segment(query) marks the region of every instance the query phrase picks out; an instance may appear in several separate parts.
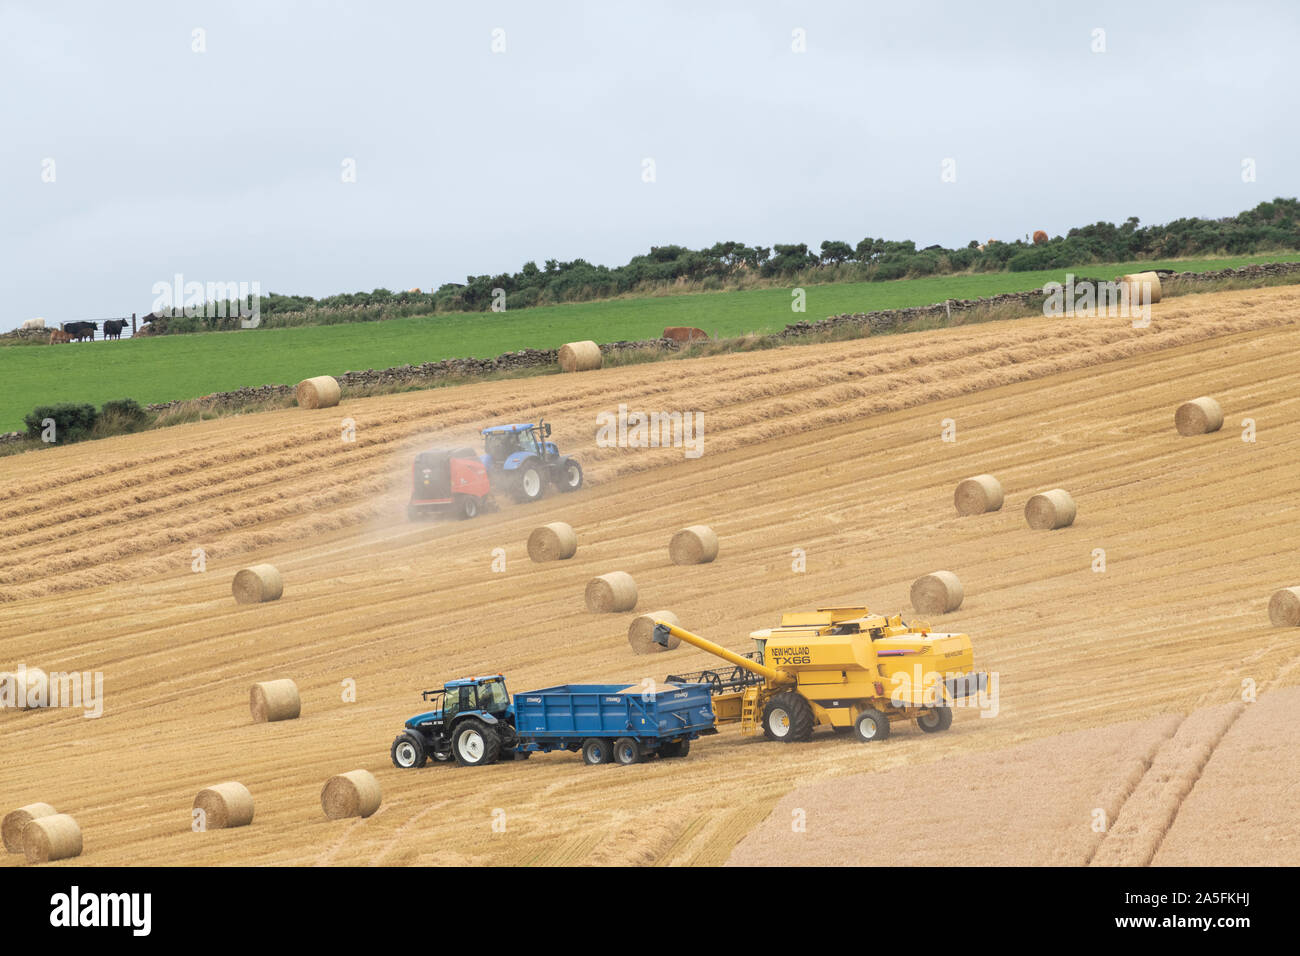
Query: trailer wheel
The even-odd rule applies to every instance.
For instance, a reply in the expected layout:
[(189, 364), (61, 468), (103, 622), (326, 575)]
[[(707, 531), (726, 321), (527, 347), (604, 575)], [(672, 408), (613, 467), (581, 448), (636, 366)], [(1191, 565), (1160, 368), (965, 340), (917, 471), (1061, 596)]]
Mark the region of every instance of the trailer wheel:
[(583, 474), (581, 467), (575, 459), (566, 459), (562, 464), (557, 475), (558, 479), (557, 483), (559, 488), (563, 492), (572, 492), (582, 488)]
[(583, 760), (589, 765), (596, 765), (609, 763), (614, 757), (613, 749), (607, 740), (599, 738), (588, 738), (583, 744), (581, 750)]
[(419, 520), (422, 515), (421, 511), (412, 505), (407, 505), (407, 515), (408, 521), (414, 522)]
[(456, 510), (459, 517), (463, 519), (472, 519), (478, 515), (480, 509), (479, 500), (476, 496), (465, 494), (467, 495), (458, 495), (459, 501)]
[(924, 732), (933, 733), (945, 731), (950, 728), (953, 718), (952, 707), (944, 706), (925, 709), (916, 719), (918, 727)]
[(854, 724), (854, 731), (859, 740), (866, 742), (872, 742), (886, 739), (890, 733), (890, 723), (888, 717), (883, 713), (872, 708), (868, 708), (860, 713)]
[(660, 755), (665, 758), (683, 758), (687, 756), (690, 750), (691, 743), (689, 739), (683, 739), (678, 741), (671, 741), (661, 744), (659, 751)]
[(422, 767), (426, 764), (428, 757), (423, 741), (413, 734), (403, 733), (394, 740), (390, 752), (391, 759), (395, 766), (401, 769), (414, 769)]
[(521, 465), (515, 473), (515, 497), (522, 502), (531, 502), (540, 498), (544, 490), (543, 478), (536, 459), (530, 459)]
[(631, 765), (640, 762), (643, 756), (641, 745), (635, 738), (621, 737), (614, 744), (613, 752), (615, 761), (621, 765)]
[(807, 741), (811, 737), (815, 722), (811, 706), (803, 696), (793, 691), (785, 691), (774, 696), (765, 707), (763, 715), (763, 733), (770, 739), (785, 742)]
[(475, 766), (493, 763), (499, 758), (500, 740), (496, 731), (479, 720), (469, 719), (456, 728), (453, 735), (452, 750), (457, 763), (462, 766)]

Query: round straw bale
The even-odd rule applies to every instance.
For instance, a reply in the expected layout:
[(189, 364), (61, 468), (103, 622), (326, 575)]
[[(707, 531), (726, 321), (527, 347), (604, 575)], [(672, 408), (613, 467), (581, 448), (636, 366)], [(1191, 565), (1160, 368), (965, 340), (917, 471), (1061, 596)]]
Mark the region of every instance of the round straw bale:
[(1270, 621), (1274, 626), (1295, 626), (1300, 625), (1300, 587), (1291, 587), (1278, 590), (1271, 596), (1268, 609)]
[(1004, 494), (1000, 482), (992, 475), (984, 474), (962, 480), (957, 486), (954, 495), (954, 502), (958, 514), (963, 516), (974, 515), (1000, 510), (1004, 501)]
[(718, 538), (711, 528), (701, 525), (696, 525), (680, 530), (671, 537), (669, 550), (672, 562), (677, 565), (692, 565), (712, 562), (718, 554)]
[(278, 600), (283, 594), (283, 581), (279, 571), (271, 564), (259, 564), (240, 570), (233, 579), (232, 591), (237, 603), (244, 604), (260, 603)]
[(299, 693), (294, 681), (290, 679), (279, 679), (254, 684), (250, 691), (250, 710), (254, 722), (268, 722), (299, 718), (301, 711), (301, 703)]
[(1177, 408), (1175, 416), (1175, 426), (1180, 435), (1191, 436), (1209, 433), (1219, 430), (1223, 424), (1223, 413), (1219, 404), (1215, 399), (1205, 396), (1183, 403)]
[(301, 408), (314, 409), (332, 407), (339, 403), (341, 395), (341, 388), (336, 379), (331, 376), (319, 376), (302, 380), (296, 387), (295, 391), (297, 403)]
[(247, 826), (251, 823), (254, 815), (254, 805), (251, 793), (242, 783), (231, 781), (205, 788), (198, 793), (193, 804), (194, 809), (201, 809), (204, 813), (205, 828), (209, 830)]
[(20, 808), (7, 814), (0, 823), (0, 829), (5, 850), (11, 853), (23, 853), (23, 831), (28, 822), (34, 819), (55, 815), (57, 811), (50, 805), (43, 803), (35, 803)]
[(528, 538), (527, 549), (530, 559), (535, 562), (545, 562), (573, 558), (577, 549), (577, 534), (570, 525), (562, 522), (553, 522), (534, 529)]
[(1120, 277), (1121, 292), (1128, 297), (1129, 305), (1139, 305), (1145, 301), (1144, 284), (1149, 284), (1150, 296), (1150, 304), (1161, 302), (1161, 280), (1157, 273), (1148, 271), (1134, 274), (1128, 274)]
[(919, 613), (927, 615), (944, 614), (957, 610), (963, 601), (964, 593), (961, 582), (953, 572), (940, 570), (916, 579), (911, 587), (910, 596), (912, 607)]
[(322, 807), (328, 819), (339, 819), (353, 817), (369, 817), (380, 807), (382, 797), (379, 782), (368, 770), (356, 770), (334, 776), (327, 780), (321, 794)]
[(1037, 530), (1051, 530), (1066, 527), (1072, 524), (1075, 519), (1077, 510), (1075, 503), (1070, 495), (1062, 489), (1054, 489), (1032, 496), (1025, 505), (1025, 517), (1030, 527)]
[(54, 814), (30, 820), (23, 829), (23, 852), (28, 863), (39, 863), (76, 857), (82, 853), (83, 843), (81, 829), (75, 820), (67, 814)]
[(563, 372), (585, 371), (600, 369), (603, 363), (602, 353), (598, 345), (593, 341), (589, 340), (565, 344), (558, 352), (558, 360)]
[(631, 611), (635, 606), (638, 599), (637, 587), (632, 577), (625, 572), (615, 571), (593, 578), (586, 587), (585, 599), (588, 610), (601, 613)]
[(628, 629), (628, 641), (634, 652), (638, 654), (656, 653), (674, 649), (680, 644), (680, 638), (670, 635), (667, 648), (654, 641), (653, 634), (656, 620), (663, 620), (675, 626), (680, 626), (680, 620), (673, 612), (666, 610), (659, 610), (640, 615), (633, 619)]

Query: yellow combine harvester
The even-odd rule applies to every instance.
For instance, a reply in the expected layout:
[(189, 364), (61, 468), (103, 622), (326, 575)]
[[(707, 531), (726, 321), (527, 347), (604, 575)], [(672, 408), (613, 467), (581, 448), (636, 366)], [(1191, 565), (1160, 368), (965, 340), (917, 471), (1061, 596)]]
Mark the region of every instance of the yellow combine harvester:
[(863, 742), (887, 738), (892, 721), (915, 719), (923, 732), (945, 731), (952, 723), (952, 705), (987, 690), (988, 673), (973, 671), (973, 648), (966, 634), (933, 633), (927, 624), (871, 614), (867, 607), (831, 607), (809, 612), (783, 614), (780, 626), (751, 633), (758, 650), (751, 656), (740, 655), (670, 623), (657, 620), (653, 638), (666, 648), (673, 636), (730, 662), (736, 669), (725, 676), (715, 671), (668, 677), (669, 682), (711, 682), (717, 723), (740, 721), (742, 734), (754, 734), (760, 727), (767, 738), (789, 742), (809, 740), (816, 725), (827, 725), (842, 733), (851, 729)]

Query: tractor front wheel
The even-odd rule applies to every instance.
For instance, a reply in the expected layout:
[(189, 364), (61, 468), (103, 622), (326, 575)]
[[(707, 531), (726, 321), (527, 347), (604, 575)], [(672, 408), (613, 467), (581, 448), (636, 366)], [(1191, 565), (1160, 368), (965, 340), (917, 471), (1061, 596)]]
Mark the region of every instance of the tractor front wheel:
[(871, 742), (886, 739), (890, 732), (890, 723), (888, 717), (883, 713), (877, 710), (869, 708), (860, 713), (854, 722), (854, 731), (859, 740), (866, 742)]
[(927, 709), (916, 718), (918, 727), (924, 732), (933, 733), (944, 731), (950, 728), (953, 718), (952, 708), (946, 705)]
[(802, 695), (794, 691), (785, 691), (774, 696), (765, 707), (763, 715), (763, 733), (770, 739), (785, 742), (807, 741), (811, 737), (815, 723), (814, 715), (810, 704)]
[(544, 487), (542, 473), (535, 460), (530, 460), (521, 465), (515, 474), (515, 497), (521, 502), (530, 502), (538, 500), (543, 495)]
[(390, 753), (392, 761), (397, 768), (404, 769), (416, 769), (424, 766), (427, 761), (428, 757), (423, 741), (413, 734), (403, 733), (396, 738), (392, 745)]
[(456, 728), (453, 735), (452, 750), (457, 763), (462, 766), (476, 766), (494, 763), (499, 757), (500, 740), (496, 730), (478, 720), (469, 719)]
[(581, 467), (577, 461), (572, 459), (567, 459), (562, 464), (557, 473), (559, 489), (563, 492), (571, 492), (581, 489), (583, 481), (583, 473)]

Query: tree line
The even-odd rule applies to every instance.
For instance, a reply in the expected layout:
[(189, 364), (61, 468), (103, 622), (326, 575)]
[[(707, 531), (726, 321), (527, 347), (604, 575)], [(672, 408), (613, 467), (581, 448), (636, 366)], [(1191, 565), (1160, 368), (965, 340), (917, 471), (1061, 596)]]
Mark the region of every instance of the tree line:
[[(706, 290), (785, 281), (880, 281), (965, 272), (1022, 272), (1154, 259), (1300, 249), (1300, 200), (1280, 197), (1234, 216), (1218, 219), (1185, 218), (1161, 225), (1141, 226), (1136, 216), (1118, 225), (1104, 221), (1071, 229), (1063, 236), (969, 242), (965, 247), (918, 246), (912, 241), (866, 237), (857, 242), (825, 240), (815, 249), (804, 242), (753, 247), (737, 241), (718, 242), (700, 250), (678, 245), (656, 246), (620, 266), (595, 265), (583, 259), (526, 262), (518, 272), (467, 277), (464, 283), (447, 283), (432, 292), (378, 290), (317, 297), (271, 294), (261, 298), (262, 327), (349, 322), (435, 313), (487, 311), (503, 299), (509, 309), (616, 297), (676, 284)], [(165, 331), (196, 331), (206, 328), (237, 327), (237, 323), (198, 319)]]

